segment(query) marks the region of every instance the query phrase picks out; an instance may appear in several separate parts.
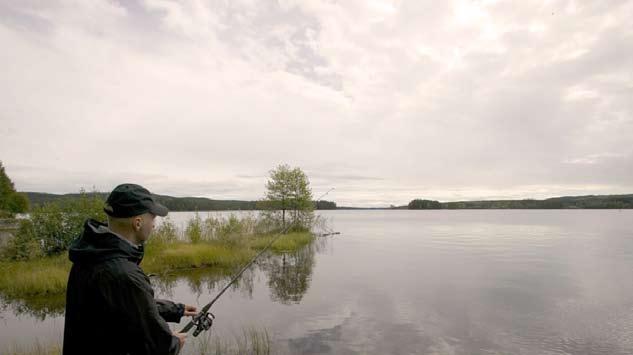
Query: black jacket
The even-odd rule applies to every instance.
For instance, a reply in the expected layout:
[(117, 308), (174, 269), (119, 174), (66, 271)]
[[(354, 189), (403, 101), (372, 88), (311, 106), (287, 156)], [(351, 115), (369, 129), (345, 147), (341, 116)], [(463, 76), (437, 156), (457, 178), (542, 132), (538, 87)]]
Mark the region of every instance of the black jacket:
[(143, 256), (143, 246), (137, 247), (109, 231), (105, 225), (92, 219), (85, 222), (83, 234), (70, 246), (69, 257), (73, 263), (68, 280), (66, 306), (63, 351), (64, 355), (86, 354), (111, 355), (139, 355), (143, 354), (162, 355), (171, 355), (179, 353), (179, 339), (173, 335), (166, 322), (179, 322), (184, 312), (184, 305), (162, 300), (155, 300), (153, 291), (148, 278), (139, 266)]

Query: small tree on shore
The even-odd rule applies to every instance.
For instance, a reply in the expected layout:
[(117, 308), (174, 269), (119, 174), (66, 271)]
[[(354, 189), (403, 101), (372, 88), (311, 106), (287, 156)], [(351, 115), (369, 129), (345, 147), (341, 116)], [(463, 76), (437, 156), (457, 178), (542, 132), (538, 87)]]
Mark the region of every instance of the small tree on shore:
[(267, 192), (263, 202), (266, 216), (275, 220), (281, 223), (282, 228), (285, 228), (287, 223), (291, 223), (294, 230), (309, 229), (313, 219), (313, 211), (312, 194), (307, 176), (299, 167), (291, 168), (287, 164), (283, 164), (270, 171), (270, 177), (266, 184)]

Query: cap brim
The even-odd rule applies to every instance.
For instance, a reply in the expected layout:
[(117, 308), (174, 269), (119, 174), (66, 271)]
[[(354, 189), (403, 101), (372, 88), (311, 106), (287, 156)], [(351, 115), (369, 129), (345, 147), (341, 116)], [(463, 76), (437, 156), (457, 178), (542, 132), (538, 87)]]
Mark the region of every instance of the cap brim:
[(150, 210), (151, 213), (158, 216), (163, 217), (167, 216), (167, 215), (169, 211), (166, 207), (158, 203), (154, 203)]

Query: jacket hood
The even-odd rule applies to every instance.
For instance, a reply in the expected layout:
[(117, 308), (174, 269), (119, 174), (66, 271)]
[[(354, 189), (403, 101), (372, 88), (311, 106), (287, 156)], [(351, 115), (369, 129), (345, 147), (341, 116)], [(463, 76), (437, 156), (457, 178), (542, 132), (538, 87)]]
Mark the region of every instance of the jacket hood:
[(89, 218), (84, 224), (84, 229), (80, 237), (73, 241), (69, 250), (69, 259), (74, 263), (97, 263), (112, 259), (122, 258), (127, 259), (137, 264), (141, 262), (144, 253), (143, 246), (134, 246), (129, 242), (118, 236), (111, 231), (106, 224), (97, 221)]

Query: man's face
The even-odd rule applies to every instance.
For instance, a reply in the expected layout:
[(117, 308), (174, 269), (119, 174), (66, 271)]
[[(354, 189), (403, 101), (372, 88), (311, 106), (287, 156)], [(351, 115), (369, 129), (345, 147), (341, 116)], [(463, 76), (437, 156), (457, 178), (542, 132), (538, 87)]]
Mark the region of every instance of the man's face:
[(136, 236), (137, 240), (143, 242), (147, 241), (155, 226), (155, 220), (156, 216), (150, 213), (145, 213), (145, 214), (135, 217), (135, 228)]

